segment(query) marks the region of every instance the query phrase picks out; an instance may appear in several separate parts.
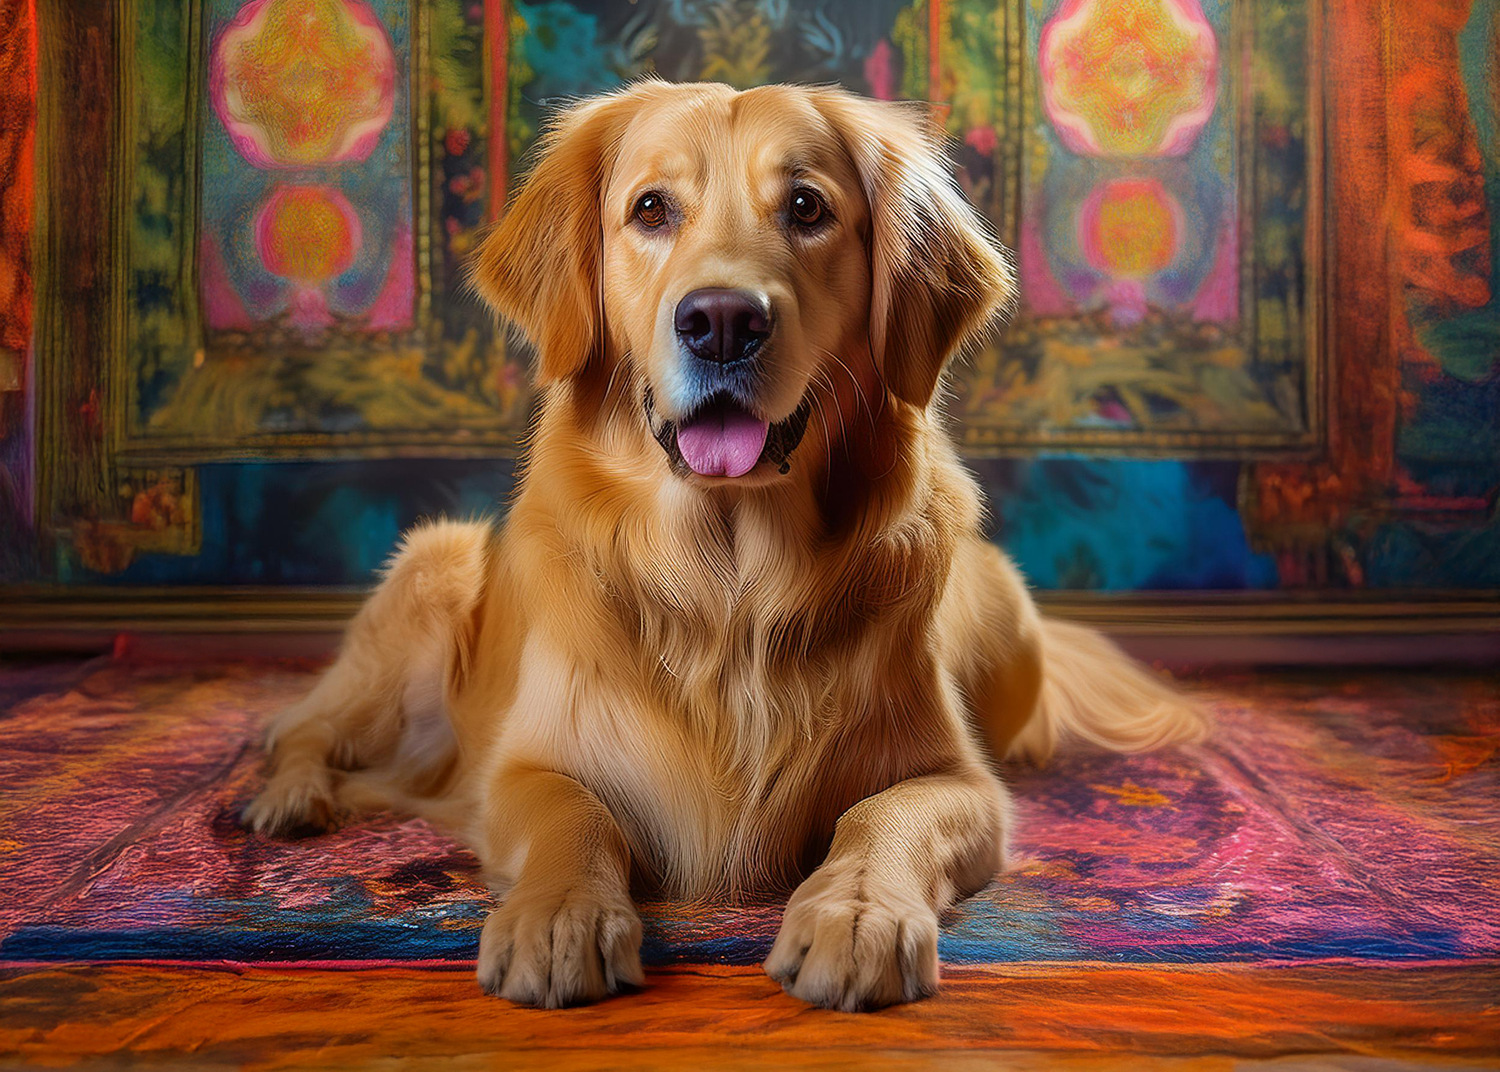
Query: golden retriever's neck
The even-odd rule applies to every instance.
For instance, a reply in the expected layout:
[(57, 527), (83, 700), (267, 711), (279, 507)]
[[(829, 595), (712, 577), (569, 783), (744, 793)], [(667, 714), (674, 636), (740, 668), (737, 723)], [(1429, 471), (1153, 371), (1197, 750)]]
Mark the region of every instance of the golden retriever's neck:
[[(942, 592), (958, 538), (978, 525), (977, 494), (934, 421), (917, 411), (899, 415), (904, 424), (889, 431), (905, 444), (883, 472), (851, 472), (849, 458), (810, 451), (796, 459), (805, 471), (768, 488), (707, 490), (672, 475), (654, 442), (621, 431), (619, 419), (584, 429), (554, 397), (541, 415), (533, 445), (532, 469), (548, 481), (527, 481), (511, 515), (511, 529), (569, 577), (569, 590), (548, 603), (571, 624), (586, 616), (619, 636), (626, 650), (642, 653), (642, 684), (716, 745), (728, 766), (754, 763), (810, 734), (830, 705), (851, 702), (834, 691), (852, 660), (886, 657), (878, 648), (921, 636)], [(833, 492), (859, 498), (828, 509)], [(800, 672), (781, 672), (794, 659)]]
[[(546, 515), (558, 523), (593, 570), (623, 591), (703, 621), (725, 623), (747, 612), (758, 617), (810, 616), (872, 599), (887, 608), (895, 597), (890, 571), (906, 556), (949, 555), (959, 535), (978, 529), (979, 505), (977, 491), (933, 415), (891, 402), (856, 442), (848, 442), (841, 418), (816, 416), (794, 458), (792, 474), (768, 486), (705, 486), (672, 474), (658, 445), (648, 437), (629, 388), (606, 397), (588, 389), (565, 387), (548, 397), (539, 420), (527, 469), (549, 474), (545, 486), (527, 479), (517, 508)], [(841, 639), (841, 630), (831, 629), (828, 639)]]
[[(572, 694), (604, 696), (632, 707), (629, 717), (659, 720), (656, 733), (687, 753), (710, 781), (701, 818), (704, 840), (684, 874), (662, 878), (671, 888), (700, 893), (724, 881), (737, 888), (774, 886), (801, 865), (793, 856), (768, 854), (758, 839), (800, 807), (813, 825), (830, 817), (786, 798), (809, 774), (786, 775), (857, 742), (905, 732), (890, 720), (893, 680), (918, 680), (916, 669), (935, 662), (933, 621), (959, 541), (978, 527), (978, 495), (936, 423), (918, 411), (903, 412), (888, 431), (899, 439), (894, 464), (856, 478), (847, 457), (800, 450), (788, 479), (756, 491), (712, 493), (671, 473), (657, 444), (625, 426), (624, 413), (595, 427), (582, 426), (553, 395), (545, 404), (533, 439), (528, 476), (506, 522), (512, 603), (528, 632), (568, 673)], [(828, 799), (850, 802), (870, 792), (869, 786), (840, 783), (829, 788)], [(829, 511), (830, 487), (856, 492), (841, 511)], [(917, 755), (919, 745), (906, 742), (892, 755)]]

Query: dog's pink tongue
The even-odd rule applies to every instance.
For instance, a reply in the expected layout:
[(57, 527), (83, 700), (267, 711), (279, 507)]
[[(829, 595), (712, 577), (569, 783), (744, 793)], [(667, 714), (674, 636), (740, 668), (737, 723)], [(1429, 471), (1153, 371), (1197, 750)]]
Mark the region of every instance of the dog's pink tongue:
[(756, 464), (764, 447), (768, 433), (768, 422), (757, 418), (736, 406), (726, 404), (709, 407), (692, 420), (678, 426), (677, 445), (684, 459), (694, 472), (706, 476), (739, 477), (750, 471)]

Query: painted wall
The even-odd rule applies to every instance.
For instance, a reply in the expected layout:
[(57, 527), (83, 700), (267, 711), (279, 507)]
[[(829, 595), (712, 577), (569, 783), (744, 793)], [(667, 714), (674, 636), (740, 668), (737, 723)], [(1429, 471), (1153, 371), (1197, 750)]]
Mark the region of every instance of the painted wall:
[[(0, 497), (0, 579), (85, 584), (364, 584), (402, 528), (423, 515), (502, 511), (514, 470), (503, 449), (524, 425), (528, 397), (522, 361), (462, 285), (462, 261), (518, 175), (548, 106), (652, 71), (673, 79), (838, 81), (864, 94), (932, 100), (952, 136), (960, 184), (1019, 257), (1023, 298), (1017, 317), (954, 376), (954, 427), (991, 497), (993, 532), (1040, 588), (1110, 590), (1500, 589), (1500, 360), (1495, 303), (1500, 18), (1490, 2), (1422, 0), (1376, 8), (1350, 0), (645, 0), (629, 4), (575, 0), (215, 0), (197, 13), (187, 0), (138, 0), (117, 27), (134, 45), (104, 81), (132, 86), (115, 156), (134, 165), (114, 195), (133, 220), (129, 241), (103, 243), (94, 295), (123, 294), (117, 333), (61, 328), (55, 245), (28, 261), (32, 220), (57, 208), (25, 183), (33, 140), (44, 167), (87, 178), (90, 162), (71, 156), (42, 96), (9, 78), (0, 109)], [(11, 69), (35, 64), (33, 16), (23, 6), (0, 31)], [(289, 87), (313, 67), (327, 77), (312, 107), (293, 107)]]

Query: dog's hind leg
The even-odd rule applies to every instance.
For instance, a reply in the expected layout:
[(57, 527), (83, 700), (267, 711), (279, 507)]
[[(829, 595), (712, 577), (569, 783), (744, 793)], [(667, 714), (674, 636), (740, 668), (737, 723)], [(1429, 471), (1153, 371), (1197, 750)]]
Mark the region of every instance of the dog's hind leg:
[(436, 522), (407, 532), (374, 593), (350, 624), (337, 659), (306, 697), (279, 715), (266, 734), (270, 773), (266, 786), (244, 812), (243, 824), (262, 833), (328, 828), (334, 821), (338, 772), (378, 766), (412, 750), (412, 761), (431, 766), (442, 761), (425, 742), (451, 740), (442, 708), (447, 679), (460, 654), (463, 640), (485, 584), (491, 527), (484, 523)]
[(1042, 685), (1041, 620), (1019, 573), (998, 548), (977, 538), (965, 542), (959, 549), (953, 573), (962, 583), (949, 583), (939, 620), (940, 635), (945, 649), (945, 661), (965, 697), (969, 723), (996, 762), (1005, 757), (1012, 742), (1034, 715)]

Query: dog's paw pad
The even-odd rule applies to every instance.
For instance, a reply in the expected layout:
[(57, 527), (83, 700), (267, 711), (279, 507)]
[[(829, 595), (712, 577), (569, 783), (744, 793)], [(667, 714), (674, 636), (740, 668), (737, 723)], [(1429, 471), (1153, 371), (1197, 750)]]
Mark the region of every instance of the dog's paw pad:
[(920, 900), (897, 895), (867, 896), (838, 888), (843, 884), (822, 880), (816, 873), (800, 888), (789, 903), (780, 930), (764, 968), (789, 994), (816, 1005), (844, 1011), (861, 1011), (922, 999), (938, 989), (938, 916)]
[(336, 814), (331, 787), (326, 776), (276, 774), (258, 796), (246, 806), (241, 816), (243, 826), (258, 833), (291, 836), (305, 836), (325, 832), (334, 827)]
[(560, 896), (532, 894), (518, 886), (502, 906), (491, 912), (482, 931), (477, 972), (482, 990), (521, 1004), (552, 1008), (589, 1003), (627, 988), (639, 987), (645, 981), (640, 960), (641, 927), (637, 913), (626, 895), (602, 895), (571, 890)]

